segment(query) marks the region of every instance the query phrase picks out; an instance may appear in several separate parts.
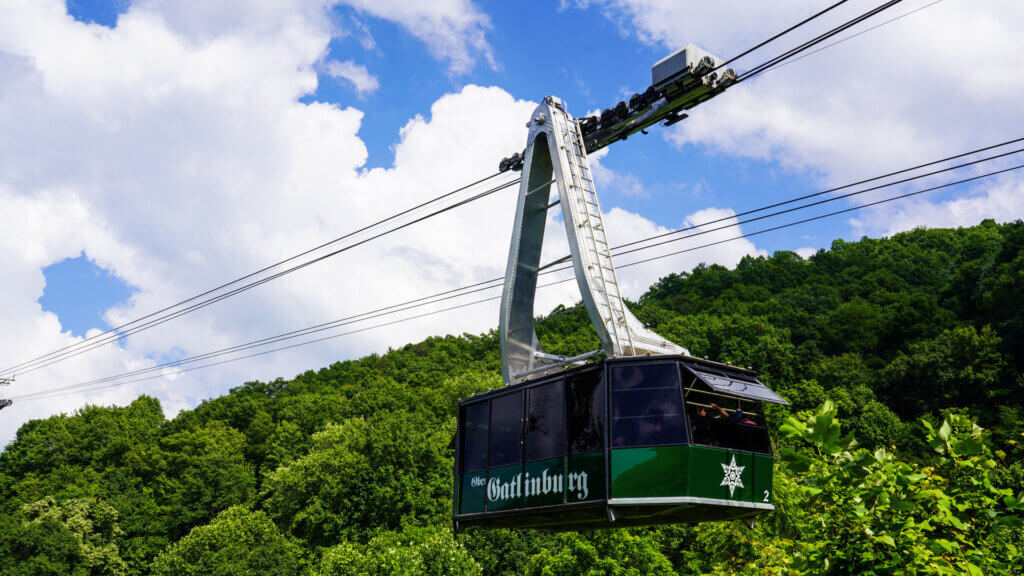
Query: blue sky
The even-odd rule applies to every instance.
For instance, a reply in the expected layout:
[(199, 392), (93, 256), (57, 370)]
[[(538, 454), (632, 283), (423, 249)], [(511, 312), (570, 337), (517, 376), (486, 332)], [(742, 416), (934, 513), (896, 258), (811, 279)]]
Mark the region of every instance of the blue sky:
[(89, 329), (107, 326), (103, 316), (104, 312), (112, 306), (127, 300), (133, 291), (124, 281), (95, 264), (83, 254), (52, 265), (44, 269), (46, 284), (43, 295), (39, 300), (44, 310), (50, 310), (57, 314), (63, 326), (77, 336), (83, 336)]

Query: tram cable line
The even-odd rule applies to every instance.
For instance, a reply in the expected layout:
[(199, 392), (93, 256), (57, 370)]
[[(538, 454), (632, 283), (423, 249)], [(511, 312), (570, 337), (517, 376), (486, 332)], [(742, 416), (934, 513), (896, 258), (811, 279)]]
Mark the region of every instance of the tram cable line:
[[(820, 35), (755, 66), (746, 72), (738, 75), (728, 67), (723, 73), (721, 81), (725, 87), (738, 84), (791, 61), (797, 55), (860, 23), (865, 21), (903, 1), (901, 0), (892, 0), (841, 24)], [(841, 1), (830, 6), (782, 32), (775, 35), (768, 39), (712, 68), (712, 72), (719, 70), (727, 64), (747, 55), (845, 3)], [(699, 95), (679, 106), (684, 109), (694, 106), (709, 96)], [(670, 118), (666, 125), (670, 125), (685, 118), (686, 114)], [(830, 45), (821, 48), (815, 52), (827, 49)]]
[(814, 20), (846, 3), (849, 0), (841, 0), (780, 32), (750, 48), (726, 60), (711, 70), (716, 71), (770, 43)]
[[(249, 343), (183, 360), (119, 375), (12, 397), (11, 400), (28, 400), (89, 391), (174, 375), (193, 370), (263, 355), (366, 331), (491, 301), (497, 300), (501, 296), (493, 296), (454, 306), (355, 330), (256, 353), (236, 358), (184, 369), (169, 375), (162, 374), (100, 387), (84, 388), (91, 385), (120, 379), (186, 363), (205, 360), (285, 340), (339, 327), (345, 324), (324, 327), (327, 323), (313, 327), (318, 329), (309, 332), (295, 331), (261, 340), (262, 344)], [(660, 260), (674, 256), (824, 219), (915, 196), (941, 189), (1021, 169), (1024, 163), (1011, 167), (945, 184), (911, 192), (856, 206), (786, 223), (720, 240), (633, 261), (616, 267), (622, 269)], [(352, 323), (387, 315), (473, 293), (469, 292), (438, 300), (378, 314), (346, 323)], [(552, 314), (534, 323), (536, 325), (580, 309), (582, 304)], [(571, 277), (537, 286), (543, 288), (575, 280)], [(566, 267), (547, 271), (542, 274), (550, 274), (570, 268)], [(626, 254), (655, 247), (651, 246), (630, 250)], [(497, 286), (488, 286), (473, 291), (477, 292)], [(724, 226), (714, 230), (720, 230), (733, 226)]]
[[(128, 373), (72, 385), (73, 387), (96, 383), (203, 360), (211, 357), (269, 344), (378, 317), (499, 287), (505, 277), (499, 277), (461, 287), (304, 328), (252, 341), (192, 357), (160, 364)], [(1024, 140), (1020, 138), (1002, 143), (951, 156), (905, 169), (790, 200), (751, 210), (732, 216), (701, 223), (693, 226), (616, 246), (616, 255), (622, 255), (639, 251), (782, 214), (811, 207), (830, 201), (883, 188), (943, 172), (957, 169), (1024, 151), (1023, 148), (912, 177), (826, 200), (746, 220), (733, 222), (727, 225), (703, 231), (676, 239), (626, 251), (617, 251), (622, 248), (644, 243), (684, 231), (691, 230), (734, 219), (735, 217), (753, 213), (772, 207), (782, 205), (860, 184), (903, 173)], [(572, 266), (565, 266), (556, 269), (543, 271), (542, 275), (567, 270)], [(971, 178), (938, 186), (934, 189), (946, 187), (976, 179)], [(541, 268), (548, 268), (565, 260), (559, 259)]]
[[(834, 201), (851, 197), (970, 166), (1024, 152), (1022, 148), (922, 174), (882, 184), (869, 188), (778, 211), (746, 220), (738, 220), (738, 218), (773, 208), (816, 197), (862, 184), (875, 181), (980, 152), (1022, 141), (1024, 137), (935, 161), (846, 185), (753, 209), (732, 215), (670, 231), (646, 238), (611, 247), (614, 256), (626, 254), (640, 250), (619, 251), (623, 248), (629, 247), (689, 231), (701, 229), (710, 225), (737, 219), (737, 221), (727, 226), (704, 230), (673, 240), (664, 241), (647, 247), (661, 245), (731, 227), (772, 217)], [(568, 260), (570, 256), (564, 256), (539, 267), (542, 271)], [(973, 180), (972, 178), (940, 186), (945, 187)], [(554, 271), (568, 269), (562, 266)]]
[(773, 67), (798, 55), (844, 31), (902, 2), (904, 0), (891, 0), (885, 3), (827, 31), (814, 38), (803, 43), (739, 75), (734, 84), (738, 84), (756, 76)]
[[(411, 207), (308, 249), (304, 251), (222, 284), (153, 312), (111, 328), (105, 332), (88, 337), (80, 341), (24, 362), (8, 367), (0, 372), (5, 374), (14, 372), (48, 358), (66, 350), (82, 346), (88, 342), (111, 335), (137, 323), (203, 297), (211, 294), (312, 253), (402, 217), (412, 214), (421, 209), (500, 176), (502, 172), (496, 172), (487, 176)], [(513, 186), (518, 180), (507, 183)]]
[(897, 16), (828, 44), (822, 47), (797, 57), (773, 66), (761, 73), (764, 73), (778, 69), (840, 44), (886, 25), (894, 22), (930, 7), (942, 2), (944, 0), (934, 0), (926, 4)]
[[(642, 248), (635, 248), (626, 251), (616, 252), (615, 256), (629, 254), (643, 249), (667, 244), (719, 230), (761, 220), (847, 198), (886, 188), (940, 173), (1023, 152), (1024, 148), (1013, 151), (925, 174), (841, 195), (747, 219), (722, 227), (704, 230), (675, 239), (662, 241)], [(945, 188), (1002, 173), (1007, 170), (999, 170), (926, 189), (925, 192)], [(701, 227), (708, 225), (704, 223)], [(688, 227), (692, 229), (696, 227)]]
[[(755, 66), (749, 71), (741, 75), (726, 65), (759, 49), (844, 4), (842, 0), (782, 31), (727, 60), (721, 61), (692, 44), (658, 62), (652, 70), (652, 83), (644, 92), (633, 94), (627, 101), (622, 101), (598, 114), (577, 119), (583, 135), (583, 146), (588, 154), (639, 132), (647, 134), (646, 128), (658, 123), (670, 126), (688, 117), (685, 111), (724, 92), (727, 88), (788, 60), (849, 28), (867, 20), (903, 0), (892, 0), (840, 25), (800, 45)], [(499, 165), (499, 171), (522, 170), (524, 157), (519, 152), (503, 159)]]
[(463, 308), (480, 303), (499, 299), (500, 295), (490, 298), (462, 304), (412, 317), (399, 319), (389, 322), (360, 329), (297, 343), (287, 346), (276, 348), (225, 360), (178, 370), (172, 374), (162, 374), (121, 382), (79, 390), (66, 391), (53, 394), (47, 394), (60, 389), (37, 393), (37, 395), (27, 395), (11, 398), (20, 402), (54, 397), (86, 392), (103, 389), (165, 377), (176, 376), (183, 373), (269, 354), (289, 349), (325, 341), (365, 331), (412, 320), (426, 316)]
[(27, 363), (17, 372), (23, 375), (88, 352), (95, 349), (123, 339), (129, 336), (172, 320), (286, 275), (374, 240), (495, 193), (519, 183), (519, 179), (515, 179), (430, 213), (330, 252), (261, 279), (241, 286), (230, 291), (196, 303), (185, 308), (151, 320), (126, 331), (112, 334), (108, 331), (108, 337), (84, 347), (65, 351), (58, 354), (54, 353), (47, 359)]
[[(80, 390), (76, 389), (68, 391), (70, 387), (57, 388), (10, 398), (19, 401), (33, 400), (93, 391), (154, 379), (172, 376), (191, 371), (269, 354), (298, 347), (334, 339), (344, 336), (350, 335), (414, 320), (500, 299), (501, 295), (481, 299), (387, 322), (342, 333), (319, 338), (273, 349), (263, 351), (239, 357), (184, 369), (178, 371), (172, 374), (160, 374), (143, 378)], [(571, 277), (542, 285), (543, 288), (575, 280)], [(61, 391), (55, 395), (50, 393)]]
[[(480, 287), (457, 294), (451, 294), (425, 302), (420, 302), (439, 295), (430, 296), (394, 305), (291, 331), (182, 359), (163, 363), (121, 374), (106, 377), (48, 390), (52, 391), (69, 389), (129, 377), (195, 362), (309, 335), (409, 310), (458, 298), (499, 287), (500, 284)], [(41, 391), (20, 396), (21, 398), (48, 391)], [(486, 281), (473, 286), (484, 284), (493, 284), (493, 281)], [(459, 288), (448, 292), (453, 292), (465, 289)], [(498, 297), (481, 300), (489, 301)]]
[[(1024, 138), (1016, 138), (992, 145), (921, 164), (912, 167), (890, 172), (886, 174), (866, 179), (806, 195), (748, 210), (715, 220), (671, 231), (651, 237), (615, 246), (613, 249), (623, 248), (656, 239), (732, 219), (816, 197), (913, 171), (969, 156), (1024, 141)], [(950, 169), (953, 169), (970, 165), (977, 162), (971, 162)], [(939, 173), (943, 171), (937, 171), (923, 176)], [(998, 158), (1004, 155), (990, 157), (989, 159)], [(909, 178), (903, 182), (909, 181)]]
[(871, 207), (919, 195), (956, 185), (1017, 170), (1024, 168), (1024, 164), (1019, 164), (1014, 166), (959, 181), (899, 195), (872, 202), (843, 209), (804, 219), (799, 220), (722, 240), (702, 245), (697, 247), (680, 250), (660, 255), (656, 257), (619, 266), (623, 268), (645, 262), (665, 258), (699, 249), (713, 246), (728, 242), (750, 237), (839, 215), (865, 209)]

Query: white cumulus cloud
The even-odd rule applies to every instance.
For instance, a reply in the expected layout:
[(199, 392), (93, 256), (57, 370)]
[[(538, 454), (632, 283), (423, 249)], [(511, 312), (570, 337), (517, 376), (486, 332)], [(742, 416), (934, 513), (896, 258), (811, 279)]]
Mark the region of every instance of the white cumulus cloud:
[[(841, 184), (1024, 135), (1024, 33), (1024, 3), (1011, 0), (972, 2), (946, 0), (927, 7), (933, 0), (906, 1), (833, 39), (837, 40), (902, 15), (907, 16), (735, 87), (691, 111), (691, 117), (666, 134), (678, 146), (699, 146), (733, 155), (767, 160), (818, 179), (822, 186)], [(619, 25), (621, 33), (665, 49), (665, 53), (693, 42), (724, 58), (733, 56), (825, 7), (819, 1), (753, 2), (734, 0), (698, 4), (665, 0), (592, 0), (571, 5), (599, 10)], [(953, 222), (970, 224), (967, 218), (993, 217), (1002, 220), (1024, 217), (1024, 200), (968, 201), (973, 210), (958, 202), (932, 202), (921, 196), (913, 205), (870, 210), (859, 231), (878, 234), (905, 227), (910, 222), (938, 227)], [(734, 64), (741, 72), (879, 4), (872, 0), (855, 0)], [(970, 190), (972, 197), (989, 198), (1000, 184), (989, 180)], [(1020, 163), (1019, 155), (995, 167)], [(926, 214), (934, 219), (908, 218), (910, 213)]]
[[(112, 29), (74, 21), (59, 0), (0, 3), (0, 213), (5, 217), (0, 256), (5, 275), (0, 287), (0, 343), (4, 367), (80, 341), (37, 303), (44, 290), (43, 268), (82, 253), (138, 290), (130, 300), (105, 312), (112, 326), (134, 319), (492, 173), (499, 159), (524, 146), (523, 121), (535, 106), (497, 87), (465, 86), (439, 98), (425, 114), (411, 118), (400, 132), (393, 167), (366, 169), (367, 149), (357, 135), (364, 115), (354, 106), (299, 102), (317, 86), (316, 66), (324, 60), (334, 29), (330, 2), (260, 3), (241, 11), (231, 2), (182, 3), (146, 0), (133, 4)], [(508, 189), (124, 340), (36, 372), (22, 373), (5, 394), (15, 396), (152, 366), (168, 354), (193, 355), (347, 316), (503, 275), (506, 261), (516, 190)], [(140, 393), (156, 394), (170, 414), (252, 379), (271, 380), (437, 334), (486, 331), (496, 325), (497, 303), (491, 302), (270, 355), (181, 374), (169, 369), (153, 380), (42, 400), (16, 401), (0, 417), (0, 443), (25, 421), (92, 403), (125, 403)], [(433, 6), (445, 34), (469, 31), (468, 40), (445, 39), (431, 49), (458, 68), (490, 53), (481, 35), (486, 19), (467, 3), (452, 1)], [(623, 269), (626, 294), (636, 298), (658, 275), (702, 261), (734, 263), (754, 245), (736, 242), (653, 265)], [(380, 2), (353, 5), (375, 17), (390, 18), (409, 28), (429, 27), (428, 7)], [(621, 242), (665, 230), (639, 216), (611, 207), (607, 215), (611, 240)], [(537, 312), (579, 299), (573, 283), (541, 290)], [(565, 253), (564, 233), (553, 211), (546, 254), (555, 258)], [(410, 311), (409, 316), (466, 300)], [(350, 331), (372, 325), (373, 321), (346, 326)]]
[(331, 60), (324, 65), (325, 72), (332, 77), (344, 80), (351, 84), (360, 96), (376, 91), (380, 86), (378, 78), (370, 73), (365, 66), (356, 63), (350, 60), (342, 61)]
[(496, 66), (492, 49), (486, 39), (486, 32), (491, 26), (490, 19), (469, 0), (433, 0), (429, 2), (401, 0), (343, 0), (343, 3), (370, 15), (396, 21), (425, 43), (433, 56), (449, 61), (451, 73), (457, 74), (469, 71), (481, 59), (492, 67)]

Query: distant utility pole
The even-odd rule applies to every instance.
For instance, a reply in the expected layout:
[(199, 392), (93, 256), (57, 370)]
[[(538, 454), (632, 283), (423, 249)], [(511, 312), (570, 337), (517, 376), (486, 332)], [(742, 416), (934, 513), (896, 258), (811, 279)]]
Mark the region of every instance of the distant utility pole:
[[(4, 408), (11, 405), (13, 403), (11, 399), (0, 398), (0, 409)], [(0, 386), (5, 386), (11, 384), (15, 378), (8, 378), (0, 377)]]

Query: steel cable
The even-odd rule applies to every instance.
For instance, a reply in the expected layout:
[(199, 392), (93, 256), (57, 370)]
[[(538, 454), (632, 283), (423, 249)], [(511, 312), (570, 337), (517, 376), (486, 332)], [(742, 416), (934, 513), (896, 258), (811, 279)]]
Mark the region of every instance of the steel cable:
[[(480, 287), (472, 291), (451, 295), (428, 302), (404, 307), (339, 324), (327, 323), (299, 330), (175, 362), (105, 378), (17, 396), (12, 399), (22, 400), (50, 397), (66, 390), (68, 394), (109, 387), (105, 386), (78, 390), (90, 385), (116, 380), (158, 369), (208, 359), (321, 331), (463, 296), (476, 292), (494, 288), (498, 286), (479, 286), (502, 280), (498, 278), (446, 292), (454, 292), (472, 287)], [(776, 226), (689, 248), (638, 260), (617, 266), (622, 269), (717, 245), (742, 239), (858, 210), (997, 175), (1024, 168), (1024, 163), (1015, 166), (936, 186)], [(360, 329), (224, 361), (181, 370), (174, 374), (314, 343), (369, 330), (498, 299), (500, 295)], [(564, 283), (576, 279), (572, 277), (539, 286), (538, 288)], [(665, 243), (638, 248), (620, 254), (625, 254), (649, 249)], [(161, 375), (114, 384), (118, 385), (167, 376)], [(735, 223), (710, 230), (715, 231), (740, 225)], [(788, 212), (824, 203), (820, 202), (811, 205), (787, 210)], [(402, 304), (410, 304), (433, 297), (425, 297)], [(570, 267), (566, 267), (542, 273), (547, 275)], [(344, 321), (369, 314), (365, 313), (341, 320)], [(578, 308), (577, 306), (558, 313), (563, 314)], [(692, 235), (669, 242), (682, 240), (696, 235)], [(381, 310), (402, 306), (398, 305)]]

